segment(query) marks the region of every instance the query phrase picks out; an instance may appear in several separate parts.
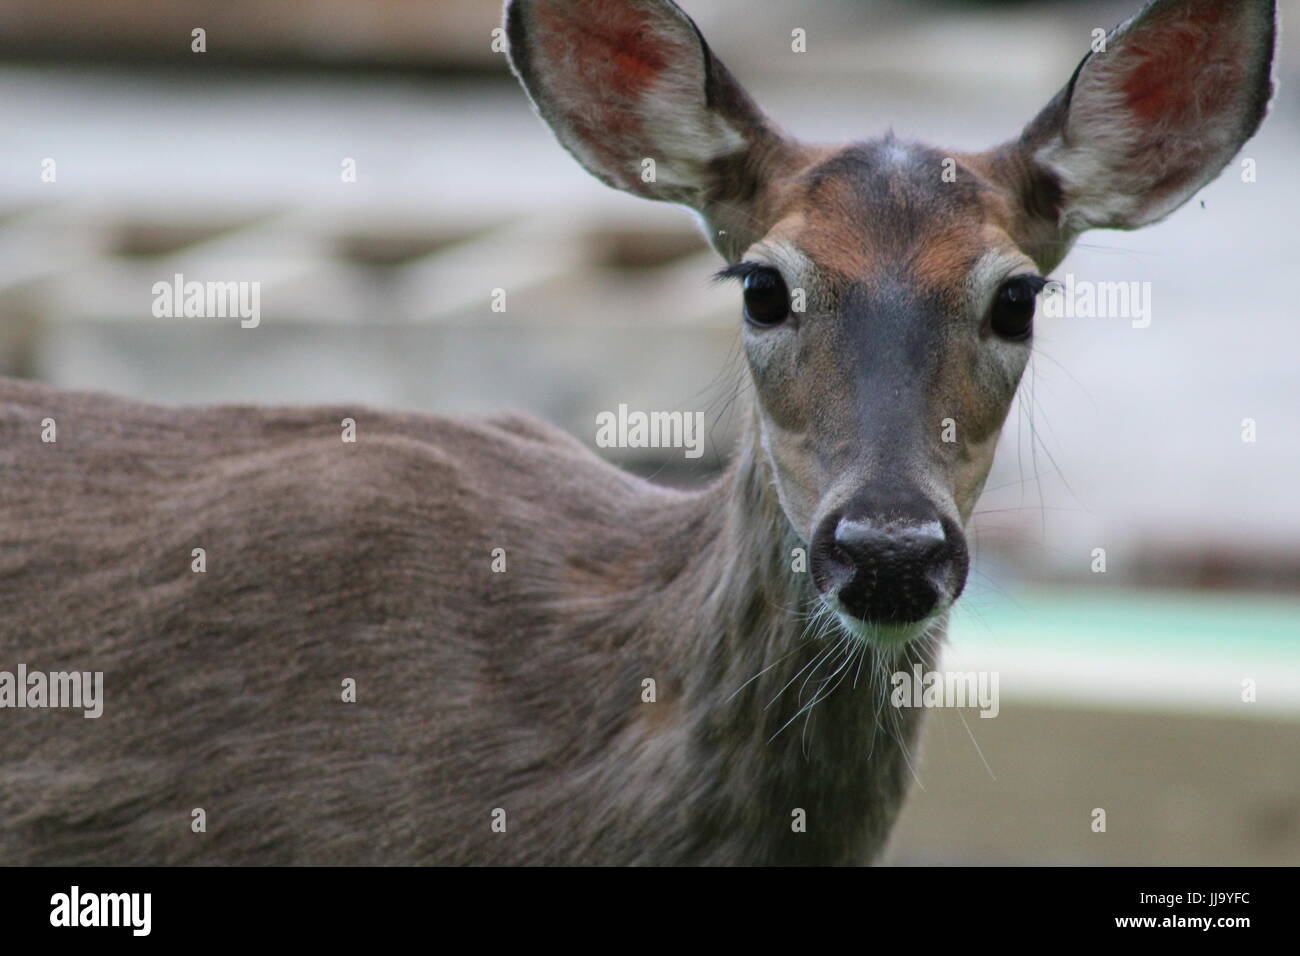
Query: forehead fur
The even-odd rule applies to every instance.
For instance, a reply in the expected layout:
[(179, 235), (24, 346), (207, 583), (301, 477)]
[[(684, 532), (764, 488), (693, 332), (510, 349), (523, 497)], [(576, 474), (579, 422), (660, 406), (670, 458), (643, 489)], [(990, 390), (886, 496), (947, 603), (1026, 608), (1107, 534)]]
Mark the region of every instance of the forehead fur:
[(958, 280), (987, 248), (989, 224), (998, 225), (1005, 215), (1005, 201), (962, 156), (888, 137), (842, 148), (805, 172), (798, 182), (799, 225), (792, 238), (821, 269), (856, 282), (888, 268), (924, 284), (945, 285)]

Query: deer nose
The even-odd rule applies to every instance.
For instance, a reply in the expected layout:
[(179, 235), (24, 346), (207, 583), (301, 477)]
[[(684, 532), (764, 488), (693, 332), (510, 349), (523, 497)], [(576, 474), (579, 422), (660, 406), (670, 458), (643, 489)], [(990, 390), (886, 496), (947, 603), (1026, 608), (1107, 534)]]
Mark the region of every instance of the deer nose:
[(812, 567), (815, 582), (823, 595), (835, 598), (843, 612), (865, 622), (896, 625), (918, 622), (956, 598), (965, 583), (966, 560), (963, 536), (954, 522), (940, 517), (937, 512), (929, 511), (906, 516), (894, 515), (882, 519), (848, 514), (832, 515), (825, 520), (814, 541)]

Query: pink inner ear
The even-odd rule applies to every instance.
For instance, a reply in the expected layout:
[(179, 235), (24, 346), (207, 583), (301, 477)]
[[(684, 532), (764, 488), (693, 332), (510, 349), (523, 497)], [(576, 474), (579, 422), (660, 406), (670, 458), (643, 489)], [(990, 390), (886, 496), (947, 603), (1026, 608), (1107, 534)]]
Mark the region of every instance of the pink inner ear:
[(537, 4), (537, 35), (557, 108), (562, 110), (573, 134), (603, 171), (626, 189), (638, 191), (642, 186), (632, 167), (654, 147), (645, 140), (644, 120), (657, 82), (670, 69), (682, 69), (696, 50), (682, 45), (694, 38), (682, 35), (682, 24), (664, 14), (620, 0), (555, 0)]
[(1241, 11), (1233, 3), (1211, 0), (1191, 5), (1193, 10), (1170, 16), (1167, 22), (1151, 25), (1123, 44), (1123, 55), (1135, 58), (1139, 64), (1130, 71), (1122, 86), (1126, 102), (1137, 118), (1149, 124), (1169, 124), (1183, 129), (1229, 106), (1241, 90), (1243, 50), (1237, 22)]
[(563, 3), (543, 4), (538, 11), (542, 38), (548, 59), (559, 67), (580, 71), (595, 100), (613, 97), (631, 99), (645, 92), (668, 65), (673, 46), (655, 33), (651, 17), (625, 3), (606, 0), (568, 0)]

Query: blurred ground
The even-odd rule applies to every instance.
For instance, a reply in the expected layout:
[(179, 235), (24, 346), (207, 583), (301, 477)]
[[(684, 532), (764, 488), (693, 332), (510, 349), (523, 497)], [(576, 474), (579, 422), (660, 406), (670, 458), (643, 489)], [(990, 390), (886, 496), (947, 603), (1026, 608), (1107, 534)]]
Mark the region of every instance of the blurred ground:
[[(1300, 725), (1293, 721), (1223, 719), (1185, 714), (1156, 714), (1015, 704), (990, 720), (969, 712), (937, 711), (929, 716), (917, 778), (886, 858), (897, 865), (1100, 865), (1150, 866), (1300, 865), (1300, 761)], [(1094, 809), (1105, 809), (1106, 832), (1093, 832)]]

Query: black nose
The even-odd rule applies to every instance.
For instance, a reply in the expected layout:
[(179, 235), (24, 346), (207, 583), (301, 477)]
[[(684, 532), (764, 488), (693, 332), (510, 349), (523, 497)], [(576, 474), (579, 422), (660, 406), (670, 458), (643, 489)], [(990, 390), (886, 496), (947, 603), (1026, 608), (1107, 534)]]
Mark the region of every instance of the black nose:
[(852, 510), (830, 515), (822, 523), (813, 539), (812, 562), (813, 578), (822, 594), (837, 597), (842, 610), (860, 620), (884, 624), (905, 624), (922, 620), (942, 604), (956, 599), (965, 583), (967, 559), (963, 535), (955, 522), (940, 516), (937, 510), (927, 508), (906, 513), (888, 512), (882, 517), (868, 517), (869, 512)]

